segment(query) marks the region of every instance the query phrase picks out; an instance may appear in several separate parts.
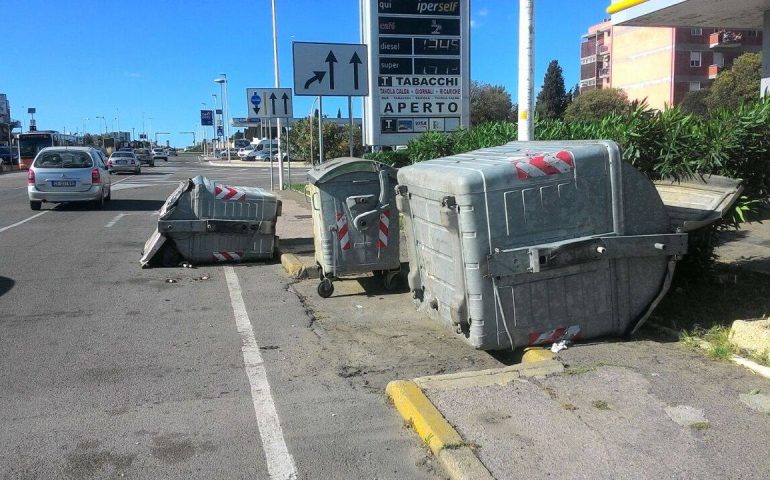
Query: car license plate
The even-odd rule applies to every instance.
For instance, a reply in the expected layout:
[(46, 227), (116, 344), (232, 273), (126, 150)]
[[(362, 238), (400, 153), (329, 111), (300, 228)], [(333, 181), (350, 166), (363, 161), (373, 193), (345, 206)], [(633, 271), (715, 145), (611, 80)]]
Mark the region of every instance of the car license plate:
[(126, 165), (127, 163), (127, 161), (125, 160), (117, 160), (117, 164), (120, 165)]
[(52, 182), (52, 186), (55, 187), (74, 187), (76, 183), (74, 180), (55, 180), (53, 181)]

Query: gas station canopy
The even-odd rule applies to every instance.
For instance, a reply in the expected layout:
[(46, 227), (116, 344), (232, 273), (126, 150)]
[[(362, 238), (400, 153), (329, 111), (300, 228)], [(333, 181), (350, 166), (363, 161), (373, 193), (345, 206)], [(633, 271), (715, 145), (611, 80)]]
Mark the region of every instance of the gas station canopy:
[(607, 9), (614, 25), (656, 27), (689, 27), (693, 26), (763, 30), (763, 12), (770, 11), (770, 0), (624, 0), (615, 0)]

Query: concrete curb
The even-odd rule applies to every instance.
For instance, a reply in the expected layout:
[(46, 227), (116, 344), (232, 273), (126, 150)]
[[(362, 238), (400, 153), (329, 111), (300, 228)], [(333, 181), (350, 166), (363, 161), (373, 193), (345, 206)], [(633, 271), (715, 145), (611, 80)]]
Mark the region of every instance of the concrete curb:
[(408, 423), (439, 460), (446, 472), (452, 480), (476, 480), (493, 479), (491, 474), (478, 458), (471, 447), (447, 421), (424, 393), (423, 389), (445, 390), (450, 389), (458, 389), (496, 384), (505, 384), (519, 378), (540, 377), (565, 371), (563, 365), (556, 360), (545, 360), (502, 368), (435, 376), (420, 377), (413, 380), (398, 380), (390, 382), (386, 388), (386, 393), (403, 419)]
[(308, 277), (308, 272), (306, 267), (296, 255), (291, 253), (280, 253), (280, 260), (283, 267), (292, 279), (303, 279)]
[(522, 363), (531, 363), (546, 360), (551, 360), (555, 358), (555, 354), (549, 349), (544, 348), (540, 347), (529, 347), (524, 349), (524, 352), (522, 358)]
[[(738, 355), (732, 355), (730, 359), (733, 363), (742, 366), (759, 375), (767, 379), (770, 379), (770, 367), (764, 366)], [(653, 323), (649, 323), (650, 326), (660, 331), (676, 338), (680, 338), (680, 332), (670, 328)], [(697, 339), (697, 346), (703, 350), (708, 351), (714, 348), (712, 344), (702, 339)]]
[[(245, 162), (239, 159), (233, 159), (232, 162), (209, 160), (205, 158), (201, 158), (201, 161), (206, 162), (213, 166), (222, 167), (257, 168), (270, 168), (270, 162)], [(306, 162), (292, 162), (292, 168), (307, 168), (311, 165)], [(273, 163), (274, 168), (278, 168), (277, 162)], [(286, 170), (287, 164), (285, 161), (284, 167)]]

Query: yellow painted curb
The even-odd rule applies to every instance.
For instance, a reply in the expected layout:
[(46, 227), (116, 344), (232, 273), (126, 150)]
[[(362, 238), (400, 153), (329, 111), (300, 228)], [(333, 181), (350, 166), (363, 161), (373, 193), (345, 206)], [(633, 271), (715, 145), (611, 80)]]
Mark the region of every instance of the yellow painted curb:
[(441, 414), (413, 381), (397, 380), (389, 383), (386, 388), (386, 392), (403, 418), (413, 427), (415, 431), (435, 455), (448, 446), (452, 447), (461, 445), (463, 440), (460, 436)]
[(555, 358), (555, 354), (549, 350), (544, 348), (535, 347), (525, 348), (522, 358), (522, 363), (531, 363), (546, 360), (551, 360)]
[(407, 421), (440, 462), (451, 480), (495, 480), (470, 448), (425, 395), (418, 385), (414, 381), (397, 380), (389, 383), (386, 388), (386, 392), (405, 421)]
[(296, 255), (289, 253), (285, 253), (280, 256), (281, 260), (281, 264), (286, 271), (292, 278), (297, 279), (305, 278), (307, 274), (306, 268)]

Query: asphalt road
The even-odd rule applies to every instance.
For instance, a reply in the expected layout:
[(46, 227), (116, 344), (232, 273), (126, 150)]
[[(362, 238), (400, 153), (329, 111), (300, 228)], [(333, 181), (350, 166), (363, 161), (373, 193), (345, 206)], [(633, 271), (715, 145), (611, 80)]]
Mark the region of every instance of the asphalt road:
[(0, 384), (0, 478), (411, 478), (442, 478), (429, 453), (408, 430), (384, 398), (384, 385), (392, 379), (501, 364), (485, 353), (470, 351), (433, 323), (414, 314), (406, 292), (394, 296), (360, 282), (341, 282), (334, 299), (315, 307), (306, 299), (316, 290), (313, 280), (293, 285), (277, 263), (141, 270), (138, 261), (144, 243), (156, 226), (156, 212), (180, 180), (200, 173), (232, 185), (269, 186), (270, 174), (267, 168), (224, 168), (201, 164), (193, 157), (173, 158), (136, 176), (113, 176), (113, 199), (102, 212), (85, 206), (44, 204), (41, 213), (29, 210), (24, 172), (0, 175)]

